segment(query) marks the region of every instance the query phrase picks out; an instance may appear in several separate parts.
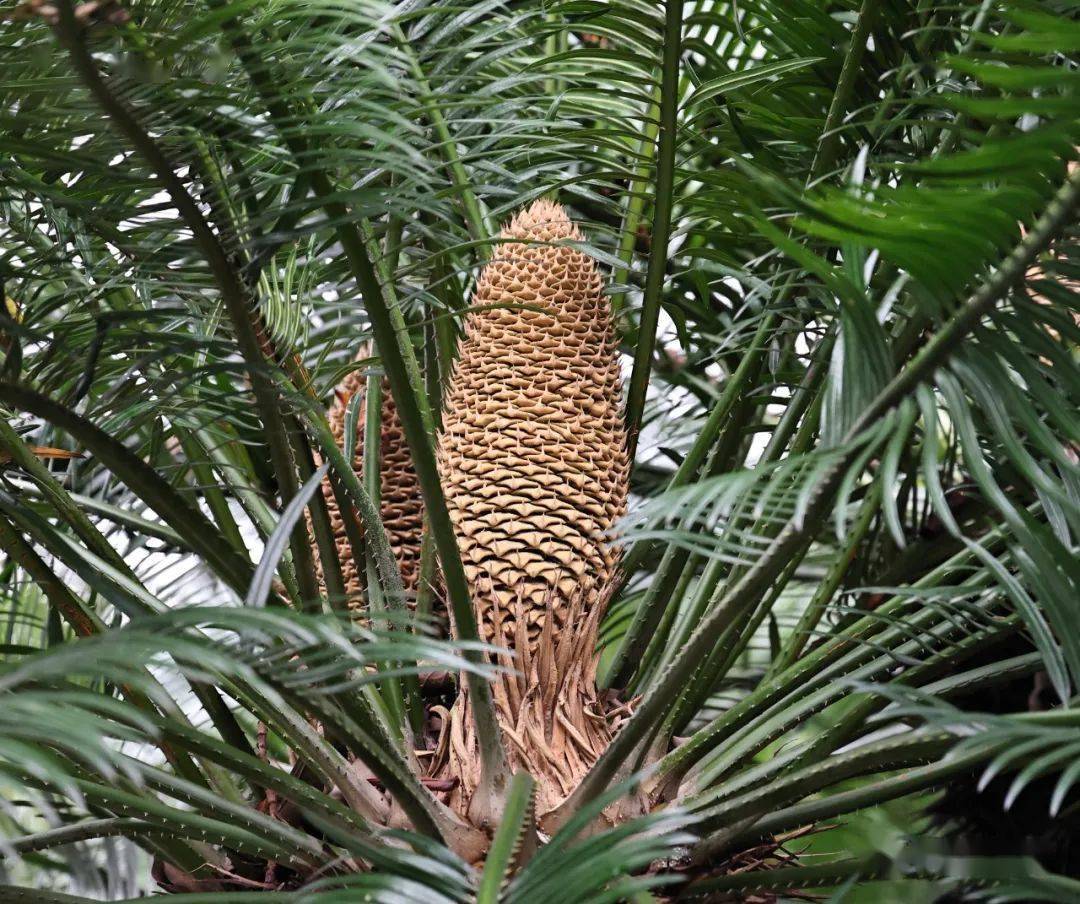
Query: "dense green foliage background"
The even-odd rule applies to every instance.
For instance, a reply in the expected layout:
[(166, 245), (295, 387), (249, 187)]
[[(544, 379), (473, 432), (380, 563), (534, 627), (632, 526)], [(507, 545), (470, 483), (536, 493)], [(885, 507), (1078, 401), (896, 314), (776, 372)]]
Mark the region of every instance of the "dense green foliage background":
[[(8, 8), (0, 33), (0, 278), (6, 299), (0, 369), (0, 818), (7, 901), (121, 900), (149, 889), (148, 874), (197, 900), (355, 900), (596, 901), (822, 888), (837, 901), (969, 899), (1077, 901), (1080, 884), (1061, 872), (1061, 845), (988, 852), (925, 813), (948, 785), (989, 784), (975, 799), (1016, 838), (1072, 837), (1080, 766), (1080, 622), (1076, 210), (1080, 187), (1080, 10), (1070, 0), (636, 2), (353, 2), (182, 0), (54, 6), (34, 1)], [(515, 781), (483, 873), (459, 858), (462, 835), (417, 776), (406, 747), (424, 718), (415, 671), (464, 669), (480, 700), (486, 674), (431, 453), (440, 395), (473, 279), (509, 214), (540, 194), (558, 198), (580, 222), (608, 280), (627, 362), (627, 418), (636, 442), (633, 507), (623, 531), (627, 579), (604, 622), (603, 678), (636, 704), (635, 714), (571, 802), (577, 817), (519, 871), (511, 842), (527, 823), (528, 780)], [(390, 377), (429, 510), (428, 575), (439, 561), (459, 632), (452, 642), (402, 616), (401, 589), (369, 489), (331, 439), (322, 413), (336, 383), (353, 367)], [(317, 484), (325, 469), (366, 527), (373, 626), (349, 624)], [(595, 838), (582, 831), (639, 764), (654, 811)], [(354, 759), (364, 763), (407, 815), (411, 832), (390, 831)], [(320, 596), (302, 514), (309, 505), (329, 592)], [(85, 458), (43, 464), (30, 445), (76, 448)]]

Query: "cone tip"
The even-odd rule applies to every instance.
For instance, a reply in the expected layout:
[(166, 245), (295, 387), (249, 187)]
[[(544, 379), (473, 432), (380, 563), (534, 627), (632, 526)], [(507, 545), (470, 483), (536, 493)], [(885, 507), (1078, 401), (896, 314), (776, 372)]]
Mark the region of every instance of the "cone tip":
[(562, 205), (543, 197), (536, 199), (527, 207), (518, 212), (504, 230), (505, 236), (513, 238), (532, 238), (542, 240), (549, 240), (563, 238), (580, 238), (577, 228)]

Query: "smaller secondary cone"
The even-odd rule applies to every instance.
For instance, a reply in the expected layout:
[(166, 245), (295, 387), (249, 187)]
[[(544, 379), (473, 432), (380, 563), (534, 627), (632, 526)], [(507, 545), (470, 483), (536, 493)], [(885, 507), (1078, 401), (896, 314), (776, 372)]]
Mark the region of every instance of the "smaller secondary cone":
[[(609, 742), (613, 726), (595, 681), (597, 628), (614, 581), (618, 557), (609, 535), (627, 505), (628, 470), (619, 361), (610, 310), (595, 263), (583, 252), (565, 243), (583, 238), (562, 207), (541, 199), (516, 216), (502, 231), (502, 241), (477, 282), (454, 373), (447, 391), (439, 449), (440, 471), (469, 583), (481, 637), (511, 651), (502, 663), (517, 672), (495, 679), (494, 696), (512, 767), (525, 769), (538, 780), (538, 812), (543, 815), (567, 797)], [(452, 805), (464, 814), (478, 780), (478, 754), (464, 693), (450, 714), (442, 771), (461, 780)]]
[[(423, 522), (423, 504), (418, 481), (388, 382), (384, 379), (382, 385), (380, 460), (380, 514), (401, 573), (404, 590), (410, 595), (416, 592), (420, 575), (420, 551)], [(350, 608), (357, 611), (365, 605), (362, 595), (366, 583), (363, 559), (354, 556), (329, 479), (323, 479), (322, 490), (328, 508)], [(335, 440), (341, 448), (344, 435), (346, 414), (351, 400), (358, 394), (364, 397), (367, 377), (363, 371), (353, 371), (335, 388), (335, 399), (328, 413), (328, 421)], [(353, 465), (357, 478), (363, 479), (363, 437), (366, 412), (362, 402), (358, 420)], [(312, 542), (320, 585), (324, 591), (322, 566), (318, 559), (318, 549)]]

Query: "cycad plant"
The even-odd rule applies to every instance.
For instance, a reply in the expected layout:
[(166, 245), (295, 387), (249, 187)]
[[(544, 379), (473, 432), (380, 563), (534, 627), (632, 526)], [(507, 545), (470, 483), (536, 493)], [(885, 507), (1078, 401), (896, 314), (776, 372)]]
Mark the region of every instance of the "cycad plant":
[(0, 646), (0, 901), (130, 900), (155, 889), (188, 901), (551, 901), (770, 900), (831, 893), (836, 900), (1078, 900), (1068, 858), (1018, 844), (985, 851), (965, 829), (976, 805), (1021, 836), (1071, 840), (1080, 760), (1078, 369), (1080, 14), (1067, 0), (866, 1), (353, 3), (28, 0), (8, 7), (0, 34), (0, 407), (0, 580), (4, 636)]

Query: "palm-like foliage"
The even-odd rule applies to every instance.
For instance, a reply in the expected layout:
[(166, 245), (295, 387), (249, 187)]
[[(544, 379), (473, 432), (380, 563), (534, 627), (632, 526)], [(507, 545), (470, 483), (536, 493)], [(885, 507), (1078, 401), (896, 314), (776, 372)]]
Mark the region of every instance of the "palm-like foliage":
[[(152, 2), (75, 5), (23, 3), (3, 27), (0, 276), (6, 298), (0, 400), (0, 531), (5, 629), (0, 746), (10, 881), (0, 900), (51, 900), (38, 886), (63, 884), (81, 894), (127, 897), (118, 836), (151, 853), (160, 883), (200, 899), (350, 900), (359, 891), (393, 900), (607, 900), (853, 884), (883, 876), (889, 858), (789, 862), (781, 844), (792, 832), (929, 788), (981, 765), (1016, 773), (1016, 795), (1036, 776), (1056, 775), (1055, 811), (1069, 805), (1076, 767), (1078, 469), (1076, 172), (1068, 167), (1080, 137), (1080, 20), (1067, 2), (959, 3), (590, 2), (449, 4)], [(423, 781), (411, 748), (425, 721), (418, 670), (465, 674), (483, 730), (486, 666), (433, 461), (432, 437), (469, 285), (501, 221), (526, 201), (550, 192), (572, 208), (606, 270), (629, 363), (627, 420), (636, 445), (635, 502), (624, 533), (626, 579), (603, 628), (603, 679), (637, 705), (613, 744), (545, 831), (557, 834), (530, 859), (529, 778), (506, 784), (494, 732), (480, 730), (496, 821), (492, 840), (458, 820)], [(374, 363), (388, 375), (429, 512), (424, 573), (442, 573), (457, 635), (449, 645), (403, 617), (401, 584), (372, 499), (327, 430), (324, 401), (344, 373)], [(325, 470), (364, 528), (373, 627), (350, 626), (318, 480)], [(1005, 871), (910, 846), (891, 868), (897, 875), (966, 876), (1010, 894), (1074, 900), (1075, 886), (1026, 866)], [(973, 718), (940, 702), (1045, 670), (1055, 701), (1046, 715)], [(649, 812), (593, 838), (586, 831), (604, 806), (630, 797)], [(88, 457), (48, 468), (27, 445), (69, 443)], [(301, 512), (308, 505), (328, 593), (321, 597)], [(760, 868), (728, 874), (746, 850)], [(370, 336), (374, 362), (354, 360)], [(489, 847), (482, 873), (467, 862)]]

